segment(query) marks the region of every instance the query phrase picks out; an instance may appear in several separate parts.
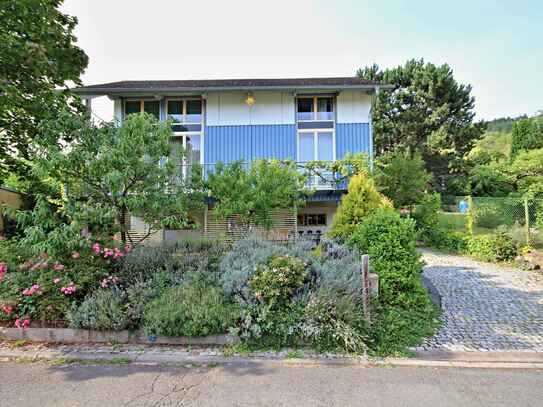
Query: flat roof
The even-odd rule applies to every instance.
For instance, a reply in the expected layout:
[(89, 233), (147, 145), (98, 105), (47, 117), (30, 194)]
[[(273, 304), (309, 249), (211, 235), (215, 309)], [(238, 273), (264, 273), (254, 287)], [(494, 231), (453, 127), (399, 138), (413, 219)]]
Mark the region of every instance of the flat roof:
[(122, 81), (84, 86), (72, 89), (76, 94), (93, 96), (108, 95), (155, 94), (193, 92), (243, 90), (247, 91), (258, 90), (333, 90), (356, 89), (365, 90), (379, 88), (390, 88), (390, 85), (383, 85), (375, 81), (364, 80), (357, 77), (328, 77), (326, 78), (286, 78), (264, 79), (217, 79), (195, 80), (136, 80)]

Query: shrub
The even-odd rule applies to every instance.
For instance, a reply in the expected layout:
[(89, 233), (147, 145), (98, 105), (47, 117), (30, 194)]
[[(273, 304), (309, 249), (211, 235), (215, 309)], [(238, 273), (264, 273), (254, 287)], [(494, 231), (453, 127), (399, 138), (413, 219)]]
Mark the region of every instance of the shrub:
[(423, 240), (437, 228), (439, 224), (439, 211), (441, 207), (441, 200), (439, 194), (424, 194), (421, 200), (420, 204), (416, 205), (412, 213), (412, 217), (415, 221), (415, 225), (418, 236), (418, 239)]
[(332, 226), (329, 235), (343, 240), (348, 238), (353, 232), (358, 224), (367, 216), (380, 208), (392, 208), (392, 205), (386, 197), (378, 192), (373, 181), (367, 173), (363, 172), (355, 175), (351, 178), (348, 187), (348, 193), (342, 197), (341, 202), (334, 217)]
[(428, 231), (424, 237), (423, 242), (425, 245), (450, 252), (457, 253), (462, 253), (466, 251), (467, 238), (464, 233), (445, 230), (439, 228)]
[(320, 254), (318, 254), (318, 263), (312, 265), (315, 276), (315, 287), (335, 292), (339, 296), (360, 296), (362, 291), (361, 268), (361, 263), (360, 258), (353, 250), (353, 249), (329, 239), (323, 238), (317, 249)]
[(302, 260), (286, 255), (282, 256), (274, 256), (265, 264), (257, 266), (256, 272), (249, 282), (249, 286), (255, 298), (259, 301), (268, 304), (272, 307), (281, 306), (290, 300), (294, 294), (303, 284), (306, 279), (308, 274), (306, 269), (307, 265)]
[(384, 304), (411, 307), (425, 306), (429, 300), (421, 282), (422, 263), (415, 246), (415, 234), (414, 221), (410, 219), (403, 219), (395, 212), (384, 210), (380, 210), (364, 219), (349, 239), (349, 244), (357, 249), (362, 253), (367, 253), (370, 257), (370, 263), (373, 271), (379, 275), (380, 281), (380, 299)]
[(129, 319), (125, 312), (122, 295), (117, 291), (107, 289), (105, 290), (98, 290), (88, 297), (78, 306), (74, 305), (67, 316), (71, 328), (85, 329), (106, 330), (121, 330), (127, 328), (130, 324)]
[(503, 231), (500, 231), (494, 235), (486, 235), (472, 236), (467, 239), (466, 250), (466, 254), (483, 261), (487, 261), (491, 262), (496, 261), (510, 261), (514, 259), (518, 253), (518, 248), (511, 237)]
[(303, 319), (299, 326), (300, 335), (308, 342), (319, 351), (343, 351), (360, 353), (366, 351), (368, 339), (366, 322), (363, 317), (363, 311), (359, 301), (350, 296), (343, 296), (339, 297), (333, 292), (324, 289), (316, 292), (312, 295), (304, 309)]
[(230, 252), (225, 256), (220, 264), (219, 269), (221, 283), (225, 292), (228, 296), (234, 295), (249, 302), (252, 296), (250, 292), (249, 282), (259, 265), (264, 264), (274, 255), (281, 255), (288, 254), (288, 249), (284, 246), (279, 246), (255, 236), (251, 236), (236, 242)]
[(145, 310), (143, 325), (146, 334), (152, 334), (170, 336), (187, 336), (191, 337), (222, 333), (226, 332), (228, 328), (234, 326), (235, 322), (239, 317), (239, 308), (235, 305), (228, 301), (221, 288), (201, 280), (183, 284), (178, 287), (171, 288), (165, 291), (156, 299), (149, 303)]
[(226, 249), (223, 243), (217, 240), (207, 239), (185, 239), (173, 242), (167, 242), (157, 246), (142, 246), (135, 249), (124, 258), (119, 275), (125, 282), (131, 284), (150, 279), (157, 273), (164, 272), (168, 273), (174, 283), (182, 283), (184, 274), (193, 273), (212, 275), (217, 274), (220, 260)]
[(425, 337), (432, 336), (439, 325), (439, 311), (430, 302), (427, 305), (419, 308), (407, 308), (396, 306), (385, 306), (377, 304), (374, 310), (375, 318), (372, 325), (371, 336), (371, 348), (372, 352), (380, 356), (393, 355), (405, 355), (409, 353), (408, 348), (415, 346), (420, 345)]

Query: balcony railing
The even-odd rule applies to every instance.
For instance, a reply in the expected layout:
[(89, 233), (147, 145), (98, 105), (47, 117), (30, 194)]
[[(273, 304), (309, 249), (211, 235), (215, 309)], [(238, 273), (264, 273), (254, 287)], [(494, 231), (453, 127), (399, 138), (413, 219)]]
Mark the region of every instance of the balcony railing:
[[(308, 173), (306, 187), (318, 190), (346, 190), (347, 181), (340, 174), (324, 169), (316, 169), (307, 162), (296, 162), (296, 166), (301, 173)], [(194, 165), (187, 164), (179, 165), (179, 174), (174, 177), (173, 182), (179, 182), (191, 175)], [(202, 171), (202, 175), (204, 179), (208, 179), (209, 174), (216, 172), (217, 163), (207, 163), (205, 164), (200, 164)], [(241, 164), (243, 169), (247, 171), (250, 169), (251, 163), (249, 162), (244, 162)], [(228, 164), (222, 164), (226, 166)]]

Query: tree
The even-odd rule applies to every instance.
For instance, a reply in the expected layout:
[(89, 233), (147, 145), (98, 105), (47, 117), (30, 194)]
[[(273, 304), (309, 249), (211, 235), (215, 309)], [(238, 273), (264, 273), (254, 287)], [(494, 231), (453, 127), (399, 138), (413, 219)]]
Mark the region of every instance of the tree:
[[(53, 142), (41, 148), (35, 169), (43, 176), (50, 176), (64, 186), (64, 197), (57, 205), (64, 216), (66, 226), (78, 232), (88, 226), (93, 233), (111, 235), (119, 231), (124, 243), (136, 244), (142, 241), (133, 241), (128, 231), (127, 215), (138, 216), (149, 227), (148, 234), (155, 230), (167, 227), (180, 228), (190, 226), (189, 211), (203, 207), (203, 187), (200, 167), (193, 168), (190, 177), (179, 177), (181, 155), (167, 160), (171, 150), (170, 142), (172, 134), (170, 123), (157, 121), (151, 114), (130, 115), (123, 123), (122, 127), (116, 127), (110, 124), (96, 127), (83, 118), (67, 114), (48, 125), (47, 132), (69, 134), (72, 141), (66, 147)], [(36, 234), (37, 238), (47, 238), (46, 232)]]
[(81, 74), (87, 66), (88, 59), (84, 51), (74, 45), (76, 39), (72, 33), (78, 21), (75, 17), (65, 15), (58, 11), (62, 0), (1, 0), (0, 9), (0, 185), (10, 172), (14, 172), (24, 177), (28, 172), (27, 161), (32, 159), (32, 150), (33, 142), (40, 134), (40, 127), (44, 121), (56, 119), (62, 110), (82, 111), (82, 104), (71, 95), (67, 88), (69, 80), (79, 85)]
[(421, 154), (419, 152), (411, 153), (407, 150), (398, 149), (384, 154), (376, 160), (375, 180), (379, 191), (392, 200), (396, 208), (409, 207), (420, 202), (426, 190), (431, 179), (431, 175), (425, 169)]
[(306, 177), (300, 173), (293, 162), (273, 160), (258, 160), (252, 162), (249, 170), (245, 169), (243, 163), (239, 161), (226, 166), (220, 163), (216, 167), (215, 172), (209, 174), (208, 186), (210, 194), (214, 201), (214, 214), (220, 219), (226, 219), (232, 216), (237, 216), (246, 229), (250, 225), (261, 226), (268, 230), (273, 227), (273, 214), (275, 210), (287, 209), (294, 209), (303, 202), (302, 198), (305, 193), (305, 188)]
[(543, 148), (528, 150), (523, 150), (519, 152), (515, 159), (507, 169), (515, 181), (518, 191), (524, 195), (534, 198), (543, 198)]
[(540, 129), (535, 119), (524, 119), (517, 122), (513, 123), (512, 131), (511, 158), (516, 157), (521, 150), (529, 150), (543, 147), (543, 133)]
[(463, 156), (473, 148), (473, 143), (481, 137), (485, 128), (483, 123), (473, 123), (474, 115), (474, 99), (471, 95), (471, 86), (460, 84), (455, 80), (451, 68), (447, 65), (436, 66), (423, 60), (408, 60), (405, 65), (390, 69), (382, 70), (376, 65), (359, 69), (357, 73), (362, 79), (377, 80), (394, 86), (393, 90), (383, 90), (377, 95), (373, 112), (374, 144), (377, 155), (392, 151), (398, 147), (409, 148), (421, 151), (426, 167), (437, 179), (446, 178), (452, 173), (465, 173)]
[(367, 172), (361, 171), (352, 177), (348, 186), (348, 193), (343, 196), (336, 213), (333, 219), (333, 223), (330, 232), (330, 236), (342, 239), (347, 239), (366, 216), (373, 213), (380, 208), (392, 208), (392, 204), (386, 197), (379, 193), (373, 181)]

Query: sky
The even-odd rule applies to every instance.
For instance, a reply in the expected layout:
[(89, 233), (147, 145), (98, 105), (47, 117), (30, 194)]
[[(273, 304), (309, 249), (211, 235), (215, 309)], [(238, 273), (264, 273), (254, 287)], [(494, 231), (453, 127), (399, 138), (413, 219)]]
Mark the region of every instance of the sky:
[[(75, 35), (91, 61), (81, 80), (87, 85), (123, 80), (172, 79), (259, 78), (353, 76), (358, 68), (375, 63), (384, 68), (400, 65), (413, 58), (426, 60), (435, 64), (449, 63), (458, 82), (471, 85), (476, 99), (476, 118), (486, 120), (505, 116), (532, 115), (543, 108), (543, 0), (457, 0), (451, 1), (433, 0), (314, 0), (275, 0), (269, 1), (211, 0), (65, 0), (61, 10), (79, 19)], [(100, 118), (111, 120), (113, 112), (112, 102), (105, 97), (93, 100), (93, 109)]]

